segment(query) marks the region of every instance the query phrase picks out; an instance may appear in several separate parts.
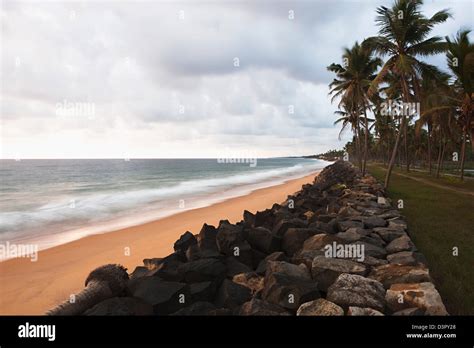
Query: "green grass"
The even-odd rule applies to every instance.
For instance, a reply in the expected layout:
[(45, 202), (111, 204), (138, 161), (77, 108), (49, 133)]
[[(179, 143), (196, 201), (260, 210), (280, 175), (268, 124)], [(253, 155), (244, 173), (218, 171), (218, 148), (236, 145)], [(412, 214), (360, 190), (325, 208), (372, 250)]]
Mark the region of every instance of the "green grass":
[[(427, 185), (411, 179), (399, 176), (395, 172), (392, 176), (388, 193), (393, 200), (403, 199), (404, 205), (402, 213), (407, 219), (410, 235), (418, 249), (424, 254), (427, 259), (431, 275), (444, 301), (449, 313), (453, 315), (474, 315), (474, 198), (469, 195)], [(385, 175), (385, 169), (376, 165), (369, 165), (369, 172), (382, 182)], [(421, 176), (426, 179), (430, 178), (427, 174), (417, 173), (412, 173), (408, 175)], [(453, 247), (458, 247), (460, 256), (453, 256)], [(460, 184), (459, 188), (471, 189), (471, 184)]]
[(429, 181), (434, 183), (460, 189), (474, 191), (474, 180), (468, 177), (466, 177), (464, 181), (460, 181), (459, 176), (454, 176), (442, 175), (438, 178), (435, 177), (435, 171), (433, 171), (432, 175), (429, 175), (428, 172), (423, 172), (415, 170), (411, 170), (410, 173), (406, 173), (405, 168), (399, 169), (401, 168), (394, 168), (393, 172), (397, 172), (403, 174), (408, 174), (411, 176), (421, 178)]

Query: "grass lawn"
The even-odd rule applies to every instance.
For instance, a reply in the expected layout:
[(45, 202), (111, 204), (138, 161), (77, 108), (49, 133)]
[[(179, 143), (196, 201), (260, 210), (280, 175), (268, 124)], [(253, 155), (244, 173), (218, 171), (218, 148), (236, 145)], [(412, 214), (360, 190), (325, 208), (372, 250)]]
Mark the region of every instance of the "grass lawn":
[[(450, 314), (455, 315), (474, 315), (474, 197), (469, 195), (431, 186), (399, 175), (392, 174), (388, 195), (394, 200), (403, 199), (404, 205), (402, 213), (407, 219), (410, 235), (418, 249), (424, 254), (427, 259), (431, 274)], [(409, 174), (452, 187), (473, 191), (474, 189), (470, 181), (465, 184), (458, 183), (450, 184), (450, 179), (443, 178), (439, 180), (433, 179), (426, 174), (418, 172)], [(385, 169), (377, 165), (369, 165), (369, 172), (382, 182), (385, 175)], [(453, 247), (459, 247), (459, 256), (453, 256)]]

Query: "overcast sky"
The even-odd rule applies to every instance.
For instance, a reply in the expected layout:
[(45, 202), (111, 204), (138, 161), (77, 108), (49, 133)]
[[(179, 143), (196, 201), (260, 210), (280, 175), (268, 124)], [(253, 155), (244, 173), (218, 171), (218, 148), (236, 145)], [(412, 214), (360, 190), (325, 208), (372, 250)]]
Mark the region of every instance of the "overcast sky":
[[(328, 84), (332, 78), (325, 66), (340, 61), (342, 49), (377, 33), (374, 21), (376, 7), (391, 2), (377, 1), (299, 1), (294, 2), (234, 1), (207, 2), (201, 1), (168, 2), (78, 1), (33, 1), (19, 2), (3, 0), (1, 4), (1, 153), (1, 158), (220, 157), (226, 153), (264, 157), (312, 154), (343, 146), (350, 134), (338, 140), (339, 126), (334, 126), (336, 105), (331, 105), (328, 95)], [(427, 16), (443, 8), (450, 8), (454, 18), (436, 28), (434, 35), (453, 35), (461, 26), (468, 27), (474, 22), (473, 0), (427, 0), (424, 8)], [(445, 57), (439, 56), (433, 60), (445, 68)]]

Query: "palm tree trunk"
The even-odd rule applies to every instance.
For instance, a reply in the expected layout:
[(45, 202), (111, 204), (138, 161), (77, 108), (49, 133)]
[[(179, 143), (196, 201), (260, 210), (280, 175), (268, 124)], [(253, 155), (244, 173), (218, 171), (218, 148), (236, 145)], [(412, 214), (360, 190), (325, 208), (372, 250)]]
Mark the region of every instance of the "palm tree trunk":
[(361, 172), (362, 168), (362, 159), (361, 146), (360, 141), (361, 143), (360, 130), (360, 125), (357, 119), (356, 128), (357, 135), (358, 143), (357, 141), (358, 153), (358, 161), (359, 169)]
[[(409, 172), (409, 164), (408, 145), (408, 138), (407, 134), (408, 122), (405, 122), (405, 125), (403, 130), (404, 134), (404, 147), (406, 166), (406, 171)], [(404, 118), (407, 116), (403, 116)]]
[(366, 113), (365, 106), (365, 102), (364, 104), (364, 124), (365, 128), (364, 141), (364, 158), (362, 174), (364, 176), (366, 172), (366, 166), (368, 154), (368, 119)]
[(465, 161), (466, 143), (467, 133), (465, 128), (463, 128), (463, 136), (461, 152), (461, 159), (460, 178), (462, 182), (464, 178), (464, 169)]
[(405, 122), (405, 117), (403, 117), (401, 121), (400, 128), (400, 129), (397, 135), (393, 149), (389, 164), (386, 175), (384, 184), (384, 188), (387, 189), (389, 185), (390, 177), (392, 172), (396, 157), (398, 148), (399, 147), (402, 130), (404, 126)]
[(437, 166), (436, 177), (437, 178), (439, 178), (439, 176), (442, 165), (444, 159), (444, 155), (446, 143), (443, 140), (440, 145), (438, 160)]
[(432, 171), (431, 152), (431, 127), (432, 126), (428, 125), (428, 162), (429, 172), (431, 175)]

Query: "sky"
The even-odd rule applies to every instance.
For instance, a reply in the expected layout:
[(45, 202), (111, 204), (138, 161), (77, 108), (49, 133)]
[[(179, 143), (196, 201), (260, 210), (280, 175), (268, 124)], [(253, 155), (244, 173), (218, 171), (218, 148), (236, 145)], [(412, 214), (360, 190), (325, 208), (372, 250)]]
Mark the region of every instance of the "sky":
[[(347, 132), (338, 140), (340, 125), (334, 125), (336, 105), (330, 102), (328, 85), (334, 76), (325, 67), (334, 62), (340, 62), (343, 48), (378, 33), (374, 22), (376, 6), (390, 5), (390, 1), (321, 0), (307, 1), (116, 1), (1, 1), (0, 158), (185, 158), (294, 156), (320, 153), (330, 149), (342, 148), (351, 135)], [(454, 18), (435, 28), (433, 35), (454, 35), (460, 27), (472, 28), (474, 21), (474, 2), (470, 0), (427, 0), (423, 8), (426, 16), (449, 7)], [(437, 56), (430, 61), (446, 69), (445, 57)]]

